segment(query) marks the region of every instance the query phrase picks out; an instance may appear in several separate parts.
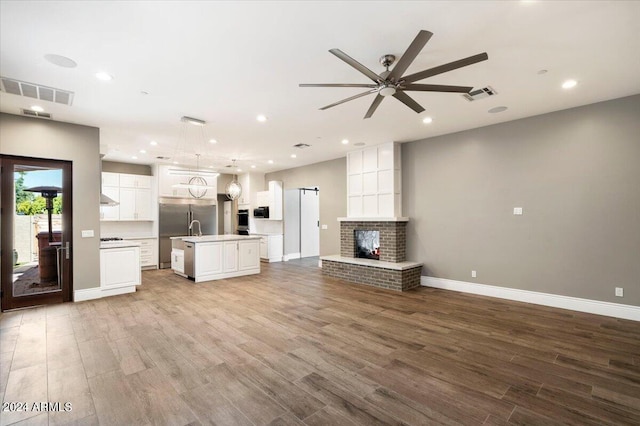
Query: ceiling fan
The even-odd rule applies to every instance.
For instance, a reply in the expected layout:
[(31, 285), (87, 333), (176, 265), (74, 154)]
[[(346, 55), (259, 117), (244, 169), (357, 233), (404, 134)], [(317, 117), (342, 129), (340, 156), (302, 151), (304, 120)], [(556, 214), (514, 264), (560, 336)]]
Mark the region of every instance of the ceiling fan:
[(405, 92), (411, 91), (468, 93), (474, 88), (470, 86), (461, 86), (426, 84), (415, 84), (414, 82), (476, 63), (487, 60), (489, 55), (485, 52), (405, 76), (402, 76), (429, 40), (433, 35), (430, 31), (421, 30), (390, 72), (389, 67), (395, 62), (396, 56), (389, 54), (380, 57), (380, 63), (387, 69), (378, 75), (357, 61), (338, 49), (331, 49), (330, 52), (372, 80), (373, 84), (300, 84), (299, 87), (360, 87), (370, 89), (364, 92), (320, 108), (321, 111), (370, 94), (377, 93), (376, 97), (365, 115), (365, 119), (370, 118), (386, 96), (393, 96), (417, 113), (423, 112), (424, 108), (420, 105)]

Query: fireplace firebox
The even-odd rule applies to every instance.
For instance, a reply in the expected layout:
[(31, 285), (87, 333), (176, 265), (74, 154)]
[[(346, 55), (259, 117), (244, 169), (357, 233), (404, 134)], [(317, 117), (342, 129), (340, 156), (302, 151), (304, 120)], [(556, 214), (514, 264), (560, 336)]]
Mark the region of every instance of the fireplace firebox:
[(380, 260), (380, 232), (376, 230), (354, 230), (355, 242), (355, 258), (362, 258)]

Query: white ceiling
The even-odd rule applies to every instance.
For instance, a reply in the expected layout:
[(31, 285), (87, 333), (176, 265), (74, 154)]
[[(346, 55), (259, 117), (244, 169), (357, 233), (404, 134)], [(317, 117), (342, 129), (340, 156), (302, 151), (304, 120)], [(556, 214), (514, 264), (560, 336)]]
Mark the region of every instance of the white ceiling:
[[(102, 151), (109, 160), (151, 164), (159, 154), (177, 157), (184, 151), (191, 162), (196, 151), (203, 153), (201, 164), (223, 170), (233, 157), (244, 170), (274, 171), (344, 156), (358, 142), (373, 145), (389, 141), (405, 142), (640, 93), (640, 1), (530, 1), (330, 2), (326, 1), (240, 2), (190, 2), (0, 1), (0, 72), (2, 76), (75, 92), (72, 107), (4, 93), (0, 94), (0, 111), (15, 114), (37, 102), (56, 120), (100, 127)], [(327, 51), (337, 47), (377, 73), (383, 71), (377, 59), (388, 52), (399, 57), (422, 28), (435, 34), (405, 75), (485, 51), (489, 60), (418, 82), (482, 87), (491, 85), (499, 95), (470, 103), (459, 94), (410, 92), (427, 111), (417, 114), (393, 98), (385, 99), (371, 119), (362, 120), (374, 96), (367, 96), (321, 112), (318, 108), (365, 90), (349, 88), (299, 88), (298, 83), (368, 83), (368, 79)], [(184, 115), (206, 120), (205, 137), (220, 141), (203, 151), (201, 133), (190, 131), (182, 137), (180, 117)], [(62, 68), (45, 61), (44, 54), (59, 54), (77, 61), (77, 68)], [(115, 76), (111, 82), (98, 81), (93, 74), (103, 70)], [(579, 84), (569, 91), (561, 88), (562, 81), (575, 78)], [(507, 105), (508, 111), (489, 115), (489, 108)], [(313, 145), (303, 151), (291, 147), (299, 142)], [(267, 123), (257, 123), (256, 114), (266, 114)], [(431, 125), (421, 123), (425, 115), (434, 118)], [(351, 144), (340, 144), (345, 137)]]

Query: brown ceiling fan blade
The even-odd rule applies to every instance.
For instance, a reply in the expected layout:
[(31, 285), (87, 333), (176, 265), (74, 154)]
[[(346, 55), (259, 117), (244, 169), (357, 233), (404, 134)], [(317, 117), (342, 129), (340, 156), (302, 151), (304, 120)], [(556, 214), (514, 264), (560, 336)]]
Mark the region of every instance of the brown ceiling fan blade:
[(387, 78), (397, 81), (405, 72), (433, 35), (430, 31), (421, 30), (399, 60)]
[(426, 110), (407, 94), (401, 91), (397, 91), (393, 96), (394, 97), (412, 109), (417, 113), (420, 113)]
[(412, 91), (440, 92), (447, 92), (468, 93), (474, 88), (470, 86), (439, 85), (427, 84), (407, 84), (402, 86), (404, 88), (401, 90)]
[(455, 61), (429, 69), (401, 78), (405, 83), (410, 83), (424, 79), (432, 76), (450, 71), (483, 61), (488, 59), (488, 55), (485, 51), (484, 53), (479, 54)]
[(354, 68), (362, 73), (375, 82), (382, 79), (378, 75), (345, 53), (338, 49), (332, 49), (328, 51), (333, 54)]
[(378, 94), (372, 103), (370, 107), (364, 117), (364, 119), (367, 119), (371, 117), (384, 98), (384, 97)]
[(350, 97), (324, 107), (320, 108), (320, 110), (325, 110), (332, 107), (336, 106), (349, 101), (362, 97), (375, 92), (377, 91), (377, 89), (373, 89)]
[(378, 86), (375, 84), (299, 84), (299, 87), (352, 87), (371, 88), (375, 88)]

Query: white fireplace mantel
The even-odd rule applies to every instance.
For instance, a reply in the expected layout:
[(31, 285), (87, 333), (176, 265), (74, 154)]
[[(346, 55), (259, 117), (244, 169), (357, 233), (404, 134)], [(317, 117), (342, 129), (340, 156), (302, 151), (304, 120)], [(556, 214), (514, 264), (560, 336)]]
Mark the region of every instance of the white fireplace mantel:
[(340, 222), (408, 222), (410, 217), (339, 217), (336, 219)]

